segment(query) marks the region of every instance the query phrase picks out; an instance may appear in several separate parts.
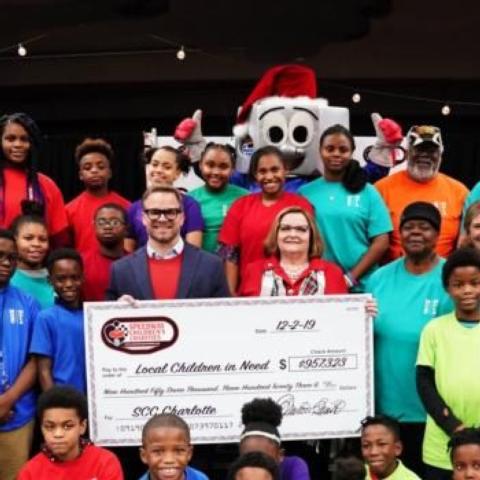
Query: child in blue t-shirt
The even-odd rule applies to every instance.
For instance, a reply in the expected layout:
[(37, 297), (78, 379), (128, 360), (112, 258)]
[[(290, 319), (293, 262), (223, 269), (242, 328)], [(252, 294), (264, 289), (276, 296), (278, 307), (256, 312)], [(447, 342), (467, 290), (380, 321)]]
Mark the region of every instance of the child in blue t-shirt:
[(192, 457), (193, 449), (190, 440), (190, 430), (188, 424), (179, 416), (172, 414), (162, 414), (153, 416), (144, 426), (142, 433), (142, 445), (140, 449), (140, 455), (142, 462), (148, 466), (148, 471), (138, 480), (162, 480), (166, 477), (170, 480), (208, 480), (207, 476), (200, 471), (188, 466)]
[(45, 392), (55, 384), (71, 385), (85, 394), (86, 386), (84, 336), (82, 300), (83, 272), (83, 263), (80, 254), (72, 249), (64, 248), (56, 250), (49, 255), (47, 262), (47, 267), (49, 274), (49, 279), (58, 297), (56, 304), (40, 313), (34, 326), (30, 352), (38, 357), (38, 372), (40, 385)]

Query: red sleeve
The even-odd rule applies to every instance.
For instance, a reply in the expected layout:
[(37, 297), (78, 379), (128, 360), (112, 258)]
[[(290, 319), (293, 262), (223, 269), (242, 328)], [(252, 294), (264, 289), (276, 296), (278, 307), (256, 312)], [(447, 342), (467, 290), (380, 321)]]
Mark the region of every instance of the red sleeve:
[(298, 194), (294, 193), (286, 192), (285, 195), (289, 195), (285, 198), (287, 206), (296, 206), (300, 207), (309, 213), (313, 216), (314, 215), (314, 211), (313, 207), (309, 201), (304, 197)]
[(264, 260), (249, 263), (246, 267), (241, 279), (241, 283), (239, 289), (239, 296), (243, 297), (254, 296), (259, 296), (261, 288), (261, 279), (263, 274), (264, 266)]
[(123, 480), (124, 476), (121, 465), (119, 461), (116, 456), (112, 454), (111, 460), (107, 464), (106, 462), (105, 468), (100, 477), (99, 475), (99, 480)]
[(228, 211), (219, 233), (218, 242), (230, 246), (239, 246), (240, 242), (241, 222), (245, 205), (245, 201), (248, 197), (243, 197), (236, 200)]
[[(123, 480), (124, 476), (122, 468), (120, 463), (116, 455), (109, 451), (100, 447), (95, 447), (97, 452), (101, 452), (102, 460), (102, 467), (96, 471), (98, 480)], [(96, 456), (98, 457), (98, 453)]]
[(16, 480), (33, 480), (33, 478), (30, 473), (27, 467), (25, 466), (24, 466), (16, 478), (18, 479)]
[(348, 289), (344, 277), (342, 270), (335, 264), (330, 262), (324, 261), (324, 267), (326, 284), (325, 289), (325, 294), (348, 294)]
[(310, 213), (310, 215), (314, 216), (314, 211), (313, 207), (309, 201), (306, 198), (299, 195), (296, 196), (298, 196), (300, 200), (299, 201), (300, 206), (309, 213)]
[(117, 203), (121, 206), (126, 210), (130, 209), (131, 203), (128, 199), (120, 195), (115, 192), (112, 193), (115, 193), (115, 198), (113, 202), (113, 203)]
[(43, 174), (39, 174), (39, 181), (45, 197), (46, 207), (46, 215), (48, 228), (50, 236), (54, 236), (67, 229), (68, 225), (63, 196), (58, 187), (53, 180)]

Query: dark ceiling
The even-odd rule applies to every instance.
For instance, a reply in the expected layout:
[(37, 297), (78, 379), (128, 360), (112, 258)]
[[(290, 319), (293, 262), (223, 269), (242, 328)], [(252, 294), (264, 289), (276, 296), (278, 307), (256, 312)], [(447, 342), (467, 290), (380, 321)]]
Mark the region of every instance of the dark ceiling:
[[(8, 86), (150, 82), (255, 79), (267, 67), (280, 62), (304, 61), (313, 66), (320, 78), (351, 79), (393, 79), (452, 78), (465, 79), (480, 78), (478, 21), (480, 12), (479, 0), (463, 0), (455, 5), (446, 0), (244, 0), (240, 2), (227, 0), (0, 0), (0, 85)], [(29, 53), (23, 59), (17, 55), (17, 45), (22, 41)], [(183, 62), (178, 61), (175, 54), (182, 44), (188, 54)]]
[[(196, 108), (204, 108), (204, 131), (208, 134), (229, 134), (236, 110), (262, 73), (273, 64), (296, 61), (311, 65), (317, 73), (320, 95), (328, 98), (332, 104), (350, 107), (353, 130), (358, 134), (372, 134), (369, 115), (373, 110), (392, 116), (407, 125), (421, 121), (439, 125), (445, 133), (447, 146), (454, 146), (455, 154), (446, 166), (459, 172), (458, 161), (467, 165), (458, 178), (474, 181), (480, 172), (480, 146), (476, 142), (480, 117), (480, 72), (479, 37), (480, 1), (474, 0), (247, 0), (0, 0), (0, 112), (26, 111), (36, 118), (43, 130), (64, 147), (46, 170), (62, 179), (66, 175), (62, 161), (84, 134), (108, 135), (128, 133), (126, 144), (131, 145), (131, 136), (139, 137), (142, 130), (155, 126), (163, 134), (170, 134), (178, 121)], [(457, 99), (469, 105), (452, 104), (453, 114), (444, 118), (439, 112), (444, 99)], [(352, 104), (352, 87), (363, 94), (361, 104)], [(182, 44), (186, 50), (186, 59), (180, 62), (175, 55)], [(18, 57), (18, 43), (23, 43), (29, 52), (25, 57)], [(129, 179), (125, 178), (124, 189), (131, 188)]]
[[(289, 0), (141, 0), (0, 0), (0, 111), (26, 110), (45, 123), (56, 122), (56, 127), (67, 121), (118, 121), (166, 119), (170, 125), (199, 106), (221, 122), (230, 119), (263, 71), (274, 64), (286, 62), (305, 62), (316, 70), (319, 83), (319, 95), (327, 97), (335, 105), (351, 105), (353, 115), (365, 116), (373, 110), (399, 116), (439, 115), (441, 105), (422, 101), (403, 101), (402, 95), (460, 100), (479, 104), (479, 108), (463, 107), (462, 115), (480, 115), (480, 74), (479, 35), (480, 1), (464, 0), (454, 5), (446, 0)], [(393, 93), (389, 96), (363, 95), (361, 105), (352, 106), (349, 86)], [(17, 56), (18, 43), (23, 43), (29, 53), (24, 57)], [(185, 61), (179, 61), (175, 55), (182, 44), (186, 51)]]

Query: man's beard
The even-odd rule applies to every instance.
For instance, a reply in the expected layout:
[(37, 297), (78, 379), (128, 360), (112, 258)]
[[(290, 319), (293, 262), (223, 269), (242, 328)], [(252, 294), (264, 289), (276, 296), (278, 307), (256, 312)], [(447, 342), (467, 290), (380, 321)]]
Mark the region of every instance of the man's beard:
[(409, 174), (415, 181), (422, 182), (427, 182), (431, 180), (438, 172), (439, 168), (439, 164), (432, 164), (430, 167), (426, 168), (423, 166), (420, 167), (418, 164), (411, 162), (407, 162), (407, 170)]

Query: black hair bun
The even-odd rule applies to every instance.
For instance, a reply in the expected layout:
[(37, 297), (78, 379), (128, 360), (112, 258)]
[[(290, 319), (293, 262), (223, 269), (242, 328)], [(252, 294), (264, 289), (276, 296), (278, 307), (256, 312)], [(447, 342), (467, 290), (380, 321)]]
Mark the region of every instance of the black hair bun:
[(265, 399), (263, 398), (257, 398), (243, 405), (241, 412), (242, 419), (242, 423), (246, 425), (253, 422), (264, 422), (276, 427), (280, 426), (282, 419), (282, 410), (280, 405), (270, 398)]
[(25, 199), (21, 201), (21, 211), (23, 215), (29, 215), (41, 217), (44, 217), (45, 211), (45, 206), (37, 201)]
[(343, 186), (350, 192), (355, 194), (360, 192), (364, 188), (368, 181), (366, 173), (357, 160), (351, 159), (346, 168), (342, 181)]

